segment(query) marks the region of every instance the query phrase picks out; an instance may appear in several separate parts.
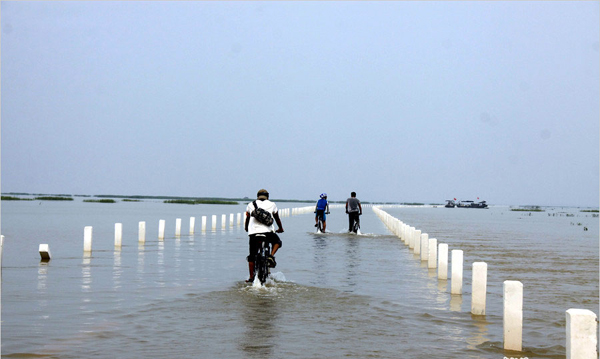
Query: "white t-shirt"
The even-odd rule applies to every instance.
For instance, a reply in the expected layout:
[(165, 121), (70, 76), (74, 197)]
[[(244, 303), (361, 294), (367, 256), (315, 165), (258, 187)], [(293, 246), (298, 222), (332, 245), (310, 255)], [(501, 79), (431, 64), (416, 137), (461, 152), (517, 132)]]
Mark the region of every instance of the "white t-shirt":
[[(250, 219), (248, 229), (248, 235), (259, 233), (275, 232), (274, 224), (267, 226), (257, 221), (254, 217), (250, 216)], [(274, 202), (267, 200), (256, 200), (257, 206), (269, 212), (273, 215), (274, 213), (278, 213), (278, 210)], [(251, 201), (246, 208), (246, 213), (249, 215), (256, 209)]]

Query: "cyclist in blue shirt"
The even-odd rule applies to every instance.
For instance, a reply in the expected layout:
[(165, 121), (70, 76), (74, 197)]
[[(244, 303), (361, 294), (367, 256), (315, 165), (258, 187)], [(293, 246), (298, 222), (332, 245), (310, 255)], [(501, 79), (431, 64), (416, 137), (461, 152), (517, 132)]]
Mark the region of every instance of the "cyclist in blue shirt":
[(319, 216), (321, 216), (323, 220), (323, 232), (325, 232), (326, 226), (326, 214), (329, 214), (329, 208), (327, 199), (327, 195), (326, 193), (322, 193), (319, 200), (317, 201), (315, 209), (316, 216), (315, 217), (315, 223), (316, 221), (315, 227), (319, 226), (318, 225), (318, 220)]

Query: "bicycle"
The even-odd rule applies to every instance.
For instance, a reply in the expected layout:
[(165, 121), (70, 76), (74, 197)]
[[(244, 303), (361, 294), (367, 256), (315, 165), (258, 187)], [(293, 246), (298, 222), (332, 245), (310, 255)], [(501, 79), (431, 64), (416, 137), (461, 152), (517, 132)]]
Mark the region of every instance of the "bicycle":
[(263, 286), (270, 274), (270, 267), (268, 262), (268, 258), (271, 252), (271, 244), (265, 241), (261, 241), (260, 244), (259, 251), (256, 255), (255, 260), (255, 277), (256, 275)]
[[(322, 214), (320, 214), (319, 216), (318, 214), (317, 232), (318, 233), (325, 233), (324, 228), (324, 219)], [(329, 214), (329, 212), (328, 212), (324, 214)]]
[(360, 214), (358, 214), (354, 219), (354, 221), (352, 225), (352, 232), (357, 234), (360, 228)]

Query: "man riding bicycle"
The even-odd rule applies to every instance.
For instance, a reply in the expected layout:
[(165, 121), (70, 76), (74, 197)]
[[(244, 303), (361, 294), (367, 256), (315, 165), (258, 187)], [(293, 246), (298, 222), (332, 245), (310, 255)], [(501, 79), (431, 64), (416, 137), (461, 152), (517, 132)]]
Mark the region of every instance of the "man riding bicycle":
[[(282, 242), (277, 234), (284, 232), (278, 212), (277, 207), (274, 202), (268, 201), (269, 193), (264, 189), (260, 189), (257, 194), (257, 200), (249, 203), (246, 210), (245, 230), (249, 235), (249, 254), (247, 258), (249, 267), (250, 278), (245, 282), (253, 282), (255, 274), (254, 268), (255, 266), (255, 257), (259, 251), (261, 242), (269, 242), (272, 246), (271, 252), (268, 260), (271, 267), (276, 267), (276, 262), (274, 256), (278, 249), (282, 246)], [(272, 215), (274, 221), (279, 226), (276, 232), (273, 225), (274, 224), (266, 225), (262, 223), (255, 217), (257, 212), (264, 210)]]
[(347, 199), (345, 208), (348, 215), (349, 221), (349, 228), (348, 232), (355, 232), (353, 226), (354, 228), (354, 221), (359, 222), (359, 216), (362, 215), (362, 207), (360, 201), (356, 197), (356, 193), (351, 191), (351, 197)]
[(329, 208), (327, 199), (327, 195), (326, 193), (322, 193), (319, 200), (317, 201), (314, 213), (316, 213), (315, 219), (316, 225), (315, 223), (315, 227), (318, 227), (318, 222), (320, 216), (322, 218), (323, 226), (323, 232), (325, 232), (326, 228), (326, 214), (329, 214)]

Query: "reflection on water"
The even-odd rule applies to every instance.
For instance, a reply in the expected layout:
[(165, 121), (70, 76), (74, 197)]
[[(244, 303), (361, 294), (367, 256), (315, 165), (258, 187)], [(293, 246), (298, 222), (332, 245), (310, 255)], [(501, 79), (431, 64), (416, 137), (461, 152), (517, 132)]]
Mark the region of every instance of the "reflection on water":
[(486, 342), (490, 341), (489, 332), (488, 326), (490, 325), (485, 316), (478, 316), (472, 315), (471, 317), (473, 325), (475, 326), (477, 330), (472, 332), (472, 335), (466, 339), (467, 344), (469, 349), (475, 350), (480, 345)]
[(164, 276), (165, 272), (164, 253), (164, 241), (159, 241), (158, 244), (157, 262), (158, 276), (158, 284), (161, 288), (165, 286)]
[(434, 279), (437, 278), (437, 268), (428, 268), (428, 276), (430, 279)]
[(137, 275), (138, 283), (141, 284), (144, 272), (145, 260), (145, 248), (144, 243), (139, 243), (138, 246), (137, 267)]
[(121, 277), (122, 273), (121, 262), (121, 251), (119, 250), (115, 250), (114, 254), (113, 265), (113, 286), (114, 290), (118, 290), (121, 286)]
[(450, 297), (450, 311), (459, 312), (461, 311), (461, 309), (463, 301), (463, 295), (459, 295), (451, 294)]
[(242, 312), (244, 327), (244, 334), (239, 344), (240, 350), (249, 357), (254, 358), (268, 358), (273, 357), (273, 348), (277, 340), (278, 327), (277, 322), (279, 311), (277, 307), (277, 298), (272, 298), (260, 294), (261, 288), (256, 291), (247, 292), (244, 297), (242, 303), (243, 305)]
[(358, 272), (360, 266), (359, 253), (359, 247), (360, 237), (356, 236), (348, 236), (346, 243), (346, 257), (347, 269), (346, 282), (349, 287), (352, 287), (356, 285), (357, 272)]
[[(180, 254), (181, 248), (181, 240), (178, 236), (175, 241), (174, 261), (174, 266), (175, 272), (179, 272), (179, 270), (181, 266), (181, 252)], [(175, 277), (178, 278), (178, 276)]]
[(82, 263), (82, 282), (81, 289), (82, 287), (82, 292), (90, 292), (91, 288), (92, 279), (91, 272), (91, 256), (87, 251), (84, 255)]
[[(38, 294), (38, 308), (41, 312), (42, 319), (48, 319), (47, 309), (44, 309), (48, 306), (47, 291), (48, 267), (49, 267), (48, 262), (40, 262), (38, 269), (38, 282), (37, 286)], [(40, 322), (38, 326), (42, 326)]]
[(38, 269), (38, 283), (37, 288), (39, 292), (44, 292), (45, 294), (47, 284), (48, 264), (47, 262), (40, 262)]
[[(188, 268), (189, 272), (193, 273), (195, 270), (195, 258), (194, 256), (190, 256), (189, 258), (188, 256)], [(195, 244), (194, 238), (192, 235), (188, 243), (189, 247), (189, 251), (193, 253)]]
[(322, 235), (314, 235), (313, 243), (314, 251), (313, 259), (316, 279), (314, 284), (321, 285), (326, 285), (327, 280), (327, 265), (328, 261), (326, 257), (326, 252), (327, 242)]
[[(91, 256), (90, 252), (85, 252), (82, 263), (82, 286), (81, 284), (82, 291), (81, 304), (79, 308), (84, 320), (83, 324), (88, 325), (92, 324), (94, 310), (90, 305), (92, 301), (92, 297), (94, 294), (92, 288)], [(84, 328), (79, 330), (82, 332), (89, 332)]]
[(446, 305), (448, 304), (449, 296), (447, 292), (447, 288), (448, 280), (437, 280), (437, 275), (436, 277), (435, 272), (433, 276), (431, 274), (432, 270), (429, 270), (427, 281), (427, 287), (430, 293), (434, 293), (435, 302), (438, 304), (435, 308), (442, 309), (447, 309)]

